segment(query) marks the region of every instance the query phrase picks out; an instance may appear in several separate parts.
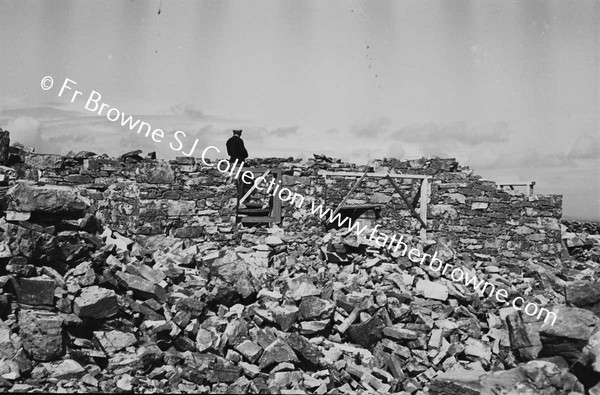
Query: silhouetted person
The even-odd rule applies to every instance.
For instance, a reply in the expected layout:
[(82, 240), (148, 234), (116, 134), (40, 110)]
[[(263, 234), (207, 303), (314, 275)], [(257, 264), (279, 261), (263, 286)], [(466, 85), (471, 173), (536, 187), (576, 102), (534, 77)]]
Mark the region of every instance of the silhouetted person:
[[(242, 130), (233, 130), (233, 136), (228, 140), (226, 144), (227, 148), (227, 152), (230, 156), (229, 160), (232, 165), (241, 166), (243, 161), (248, 158), (248, 153), (241, 138)], [(246, 184), (240, 179), (236, 179), (237, 193), (238, 201), (242, 198), (245, 193), (251, 186), (251, 184)]]
[(229, 161), (233, 164), (237, 159), (239, 164), (248, 158), (248, 153), (241, 138), (242, 130), (233, 130), (233, 136), (228, 140), (226, 144), (227, 148), (227, 152), (230, 157)]

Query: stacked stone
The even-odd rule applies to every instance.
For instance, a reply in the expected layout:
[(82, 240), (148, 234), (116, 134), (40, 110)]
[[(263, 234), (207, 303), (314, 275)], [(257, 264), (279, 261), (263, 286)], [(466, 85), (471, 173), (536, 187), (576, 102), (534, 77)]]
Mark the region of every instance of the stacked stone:
[[(364, 167), (316, 155), (314, 159), (302, 161), (291, 158), (271, 158), (252, 160), (247, 165), (255, 167), (278, 167), (284, 170), (283, 185), (305, 197), (305, 206), (299, 209), (288, 201), (283, 203), (284, 229), (297, 231), (302, 227), (309, 230), (320, 222), (308, 212), (312, 200), (332, 208), (336, 207), (358, 179), (354, 177), (322, 177), (320, 171), (353, 172), (372, 171), (431, 175), (428, 209), (428, 233), (431, 238), (449, 237), (458, 253), (500, 255), (521, 260), (559, 257), (562, 251), (560, 221), (562, 213), (562, 198), (558, 195), (514, 195), (499, 189), (494, 182), (483, 180), (469, 169), (461, 166), (453, 158), (443, 159), (437, 158), (402, 161), (395, 159), (376, 160)], [(168, 233), (181, 237), (230, 239), (235, 215), (235, 186), (219, 171), (206, 165), (198, 158), (183, 157), (169, 162), (128, 155), (115, 159), (84, 152), (66, 157), (21, 153), (23, 163), (16, 165), (17, 172), (23, 178), (59, 185), (69, 185), (87, 189), (83, 193), (90, 198), (99, 218), (112, 229), (122, 232), (149, 235)], [(390, 184), (382, 178), (366, 178), (346, 204), (377, 204), (382, 206), (380, 224), (387, 233), (418, 234), (420, 224)], [(418, 180), (398, 180), (399, 186), (411, 201), (416, 199), (419, 188)]]

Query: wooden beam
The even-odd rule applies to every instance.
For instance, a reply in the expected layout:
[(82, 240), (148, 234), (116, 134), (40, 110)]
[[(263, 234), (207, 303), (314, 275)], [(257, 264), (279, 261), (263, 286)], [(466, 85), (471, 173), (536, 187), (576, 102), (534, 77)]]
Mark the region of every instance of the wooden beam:
[[(369, 173), (365, 173), (368, 177), (385, 178), (389, 177), (394, 178), (417, 179), (431, 179), (433, 176), (426, 175), (406, 174), (384, 173)], [(357, 177), (361, 177), (364, 173), (356, 172), (340, 172), (322, 171), (317, 174), (325, 176), (336, 176)]]
[[(243, 197), (239, 200), (238, 205), (238, 206), (242, 204), (252, 193), (257, 187), (257, 183), (255, 182), (254, 181), (252, 186)], [(267, 169), (262, 176), (263, 178), (267, 176), (271, 170)], [(241, 180), (235, 180), (238, 182), (244, 182)]]
[(511, 187), (509, 188), (514, 191), (514, 187), (516, 186), (520, 186), (527, 187), (527, 195), (529, 196), (533, 195), (534, 185), (536, 184), (535, 180), (530, 182), (526, 182), (506, 183), (500, 183), (497, 185), (501, 188), (507, 187)]
[(256, 217), (242, 217), (240, 218), (242, 223), (278, 223), (281, 221), (274, 217), (254, 216)]
[(534, 180), (533, 182), (528, 182), (510, 183), (501, 183), (497, 184), (501, 187), (506, 186), (524, 186), (535, 185), (535, 184)]
[[(402, 199), (408, 207), (411, 213), (415, 218), (419, 220), (423, 228), (425, 229), (427, 228), (427, 224), (423, 220), (421, 216), (417, 213), (411, 205), (407, 198), (404, 195), (404, 194), (401, 189), (397, 186), (392, 177), (388, 177), (388, 180), (401, 197)], [(423, 189), (421, 192), (421, 199), (423, 199)], [(423, 183), (421, 186), (422, 190), (423, 188)]]
[(367, 175), (368, 172), (365, 172), (355, 184), (343, 199), (342, 201), (337, 207), (333, 213), (331, 217), (332, 218), (334, 218), (344, 204), (348, 199), (350, 195), (354, 192), (363, 180)]

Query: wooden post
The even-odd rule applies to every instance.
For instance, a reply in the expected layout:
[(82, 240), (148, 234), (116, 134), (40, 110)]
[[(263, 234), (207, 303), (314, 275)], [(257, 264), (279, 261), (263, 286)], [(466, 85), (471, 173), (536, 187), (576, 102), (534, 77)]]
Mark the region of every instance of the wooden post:
[(365, 172), (355, 184), (344, 198), (340, 203), (331, 216), (331, 218), (334, 218), (335, 216), (339, 211), (343, 205), (348, 199), (349, 197), (360, 184), (367, 175), (368, 171), (365, 171)]
[(421, 199), (420, 206), (420, 217), (425, 226), (420, 229), (420, 239), (425, 240), (427, 236), (427, 214), (428, 206), (427, 208), (428, 200), (428, 178), (424, 178), (421, 184), (421, 189), (420, 195)]
[[(426, 229), (427, 225), (425, 221), (422, 220), (423, 214), (419, 215), (414, 209), (411, 204), (405, 196), (401, 189), (398, 187), (391, 177), (387, 176), (388, 180), (405, 203), (413, 216), (414, 217), (419, 220), (422, 226), (422, 229)], [(421, 186), (422, 189), (424, 184), (426, 188), (426, 179), (423, 179), (424, 182)], [(423, 200), (423, 188), (421, 191), (421, 203)], [(427, 197), (425, 194), (425, 201)], [(425, 188), (425, 193), (427, 191)], [(423, 210), (423, 208), (420, 209)], [(426, 213), (425, 216), (426, 219)]]

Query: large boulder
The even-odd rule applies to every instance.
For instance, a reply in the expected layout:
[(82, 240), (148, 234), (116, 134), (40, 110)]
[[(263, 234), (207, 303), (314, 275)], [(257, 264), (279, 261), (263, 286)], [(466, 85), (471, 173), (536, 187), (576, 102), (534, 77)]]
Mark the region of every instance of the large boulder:
[(80, 195), (77, 189), (71, 187), (51, 185), (39, 186), (29, 182), (21, 181), (9, 189), (7, 193), (8, 205), (8, 210), (19, 212), (29, 212), (83, 216), (90, 206), (90, 203), (88, 199)]
[(58, 252), (58, 242), (55, 236), (45, 231), (47, 230), (40, 227), (31, 226), (27, 228), (19, 225), (3, 222), (0, 226), (0, 230), (4, 231), (5, 244), (8, 248), (3, 251), (4, 257), (17, 256), (21, 256), (36, 261), (52, 261), (56, 256)]
[(574, 281), (566, 284), (565, 289), (567, 305), (582, 308), (591, 311), (600, 317), (600, 281)]
[(549, 361), (536, 360), (521, 365), (516, 368), (504, 371), (487, 372), (480, 370), (453, 369), (438, 375), (433, 379), (429, 389), (429, 394), (450, 395), (503, 394), (527, 394), (532, 395), (537, 394), (556, 395), (572, 393), (584, 393), (584, 385), (578, 381), (576, 376), (569, 372), (567, 366), (561, 366)]
[(19, 319), (20, 335), (23, 342), (23, 346), (33, 360), (40, 361), (49, 361), (57, 359), (63, 354), (63, 345), (62, 318), (51, 312), (30, 310), (21, 310), (19, 314)]
[(528, 316), (521, 311), (517, 311), (505, 317), (508, 329), (511, 348), (516, 355), (523, 361), (529, 361), (537, 358), (542, 348), (542, 344), (540, 339), (539, 330), (543, 322), (538, 320), (534, 317)]
[(562, 356), (569, 362), (577, 360), (581, 357), (583, 348), (587, 345), (590, 338), (599, 328), (600, 319), (593, 313), (587, 310), (576, 308), (560, 306), (555, 306), (552, 311), (558, 316), (553, 326), (551, 321), (545, 322), (540, 328), (540, 339), (543, 347), (539, 355), (540, 357), (549, 356)]
[(541, 394), (554, 395), (565, 394), (574, 392), (584, 394), (584, 385), (579, 382), (576, 376), (569, 372), (567, 368), (562, 368), (551, 362), (547, 361), (535, 360), (537, 361), (531, 361), (514, 369), (503, 371), (498, 371), (487, 374), (481, 378), (482, 389), (482, 393), (493, 394), (499, 393), (530, 394)]

